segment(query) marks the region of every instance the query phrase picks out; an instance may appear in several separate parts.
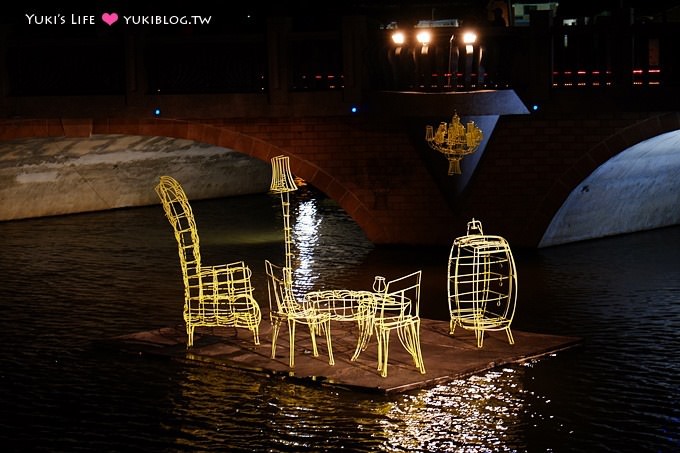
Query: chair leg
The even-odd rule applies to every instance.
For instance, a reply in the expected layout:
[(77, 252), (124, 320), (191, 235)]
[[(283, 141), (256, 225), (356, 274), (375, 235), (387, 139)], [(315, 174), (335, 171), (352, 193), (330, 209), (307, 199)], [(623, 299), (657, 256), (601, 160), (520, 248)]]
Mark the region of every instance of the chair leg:
[(425, 374), (424, 362), (423, 362), (419, 336), (420, 322), (410, 323), (397, 329), (398, 335), (401, 342), (405, 349), (411, 354), (414, 365), (422, 374)]
[(277, 319), (277, 320), (273, 321), (272, 326), (272, 341), (271, 354), (271, 358), (274, 359), (276, 355), (276, 344), (280, 328), (281, 321)]
[(422, 354), (421, 349), (419, 333), (420, 329), (420, 322), (418, 322), (417, 325), (414, 325), (414, 333), (413, 331), (414, 339), (414, 346), (415, 354), (414, 358), (416, 362), (415, 364), (416, 368), (420, 370), (421, 374), (425, 374), (426, 373)]
[(189, 323), (186, 324), (187, 342), (187, 348), (189, 348), (193, 346), (194, 342), (194, 330), (195, 326)]
[(383, 347), (382, 343), (383, 339), (382, 340), (381, 332), (377, 329), (376, 328), (375, 337), (376, 335), (377, 349), (377, 371), (381, 372), (382, 366), (382, 351)]
[(364, 320), (358, 322), (359, 332), (360, 332), (359, 337), (355, 351), (350, 361), (356, 361), (361, 352), (366, 350), (372, 333), (373, 327), (369, 322)]
[(312, 345), (312, 352), (314, 357), (318, 357), (319, 353), (318, 352), (318, 346), (316, 340), (316, 333), (318, 328), (319, 330), (319, 325), (309, 323), (309, 327)]
[(329, 365), (333, 365), (335, 364), (334, 359), (332, 348), (331, 336), (330, 323), (330, 318), (326, 323), (325, 328), (326, 332), (326, 336), (327, 346), (329, 358)]
[(382, 329), (378, 332), (376, 332), (376, 337), (378, 341), (378, 370), (383, 378), (387, 376), (387, 368), (389, 347), (389, 343), (390, 329)]
[(296, 323), (294, 319), (288, 319), (289, 337), (289, 367), (294, 369), (294, 347), (295, 337)]
[(252, 329), (254, 338), (254, 344), (256, 345), (260, 345), (259, 332), (259, 328), (260, 327), (256, 326)]

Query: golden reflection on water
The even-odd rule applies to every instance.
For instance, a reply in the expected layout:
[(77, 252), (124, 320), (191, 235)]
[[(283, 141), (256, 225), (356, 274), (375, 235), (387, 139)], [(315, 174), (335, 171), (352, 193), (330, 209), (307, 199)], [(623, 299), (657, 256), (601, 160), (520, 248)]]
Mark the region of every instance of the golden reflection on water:
[(318, 211), (317, 202), (315, 198), (299, 201), (292, 224), (292, 231), (294, 246), (293, 250), (296, 254), (294, 258), (295, 264), (293, 274), (293, 279), (296, 285), (301, 287), (308, 288), (313, 287), (315, 282), (319, 277), (313, 273), (314, 257), (318, 253), (317, 249), (319, 245), (319, 228), (322, 220)]
[(519, 437), (517, 428), (525, 411), (525, 392), (522, 385), (522, 367), (490, 371), (486, 374), (452, 382), (405, 396), (393, 402), (381, 424), (385, 434), (385, 451), (406, 449), (420, 451), (513, 451), (524, 442)]
[(175, 419), (186, 421), (177, 428), (177, 444), (192, 445), (192, 439), (224, 440), (234, 447), (267, 447), (268, 451), (287, 451), (292, 448), (302, 451), (323, 451), (327, 448), (346, 448), (352, 451), (432, 451), (444, 452), (520, 451), (526, 447), (525, 430), (531, 399), (523, 388), (524, 370), (521, 365), (491, 371), (427, 389), (395, 396), (368, 396), (364, 394), (298, 385), (287, 381), (258, 378), (232, 370), (188, 366), (178, 376), (176, 392), (172, 397)]

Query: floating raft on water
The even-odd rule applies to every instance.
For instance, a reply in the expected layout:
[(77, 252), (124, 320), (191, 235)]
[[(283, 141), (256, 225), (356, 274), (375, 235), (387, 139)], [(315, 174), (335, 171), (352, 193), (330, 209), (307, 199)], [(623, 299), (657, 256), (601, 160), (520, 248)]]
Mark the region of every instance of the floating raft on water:
[(417, 371), (409, 354), (401, 345), (395, 331), (391, 336), (389, 353), (388, 376), (383, 379), (377, 370), (377, 344), (374, 336), (356, 362), (349, 361), (356, 347), (358, 330), (353, 322), (334, 322), (331, 327), (335, 366), (329, 366), (325, 339), (317, 337), (319, 357), (311, 355), (311, 340), (307, 326), (297, 326), (295, 345), (295, 367), (292, 371), (288, 365), (288, 334), (284, 324), (277, 342), (277, 355), (275, 359), (270, 358), (271, 346), (271, 325), (265, 321), (261, 322), (260, 345), (254, 345), (252, 334), (247, 329), (224, 328), (196, 328), (194, 347), (186, 349), (186, 333), (183, 325), (163, 328), (120, 336), (106, 340), (101, 343), (121, 351), (165, 357), (199, 365), (238, 369), (274, 378), (289, 379), (297, 383), (381, 394), (401, 393), (415, 389), (428, 388), (480, 373), (508, 364), (519, 363), (553, 354), (580, 345), (580, 338), (532, 333), (513, 330), (515, 345), (509, 345), (505, 332), (486, 332), (482, 349), (477, 347), (474, 332), (457, 328), (454, 336), (449, 335), (449, 321), (422, 319), (420, 336), (426, 374)]

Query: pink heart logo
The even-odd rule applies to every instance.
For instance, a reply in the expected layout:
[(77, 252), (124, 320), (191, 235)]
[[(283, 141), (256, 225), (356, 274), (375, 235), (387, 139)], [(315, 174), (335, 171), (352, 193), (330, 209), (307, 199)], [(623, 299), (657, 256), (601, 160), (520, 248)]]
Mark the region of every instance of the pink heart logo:
[(118, 21), (119, 17), (117, 13), (113, 12), (114, 13), (103, 13), (102, 18), (103, 22), (104, 22), (110, 26), (116, 22)]

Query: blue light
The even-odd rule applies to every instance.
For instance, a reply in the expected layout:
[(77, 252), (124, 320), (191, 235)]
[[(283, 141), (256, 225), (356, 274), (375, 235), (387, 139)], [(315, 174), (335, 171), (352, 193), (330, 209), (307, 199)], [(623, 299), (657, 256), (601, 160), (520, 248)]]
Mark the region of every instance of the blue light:
[(357, 113), (358, 112), (358, 108), (356, 106), (352, 106), (351, 108), (351, 112), (353, 113)]
[(160, 108), (155, 108), (153, 114), (155, 115), (153, 116), (159, 117), (161, 115), (161, 111)]
[(532, 110), (535, 111), (537, 111), (539, 107), (537, 107), (539, 106), (535, 104), (532, 106)]

